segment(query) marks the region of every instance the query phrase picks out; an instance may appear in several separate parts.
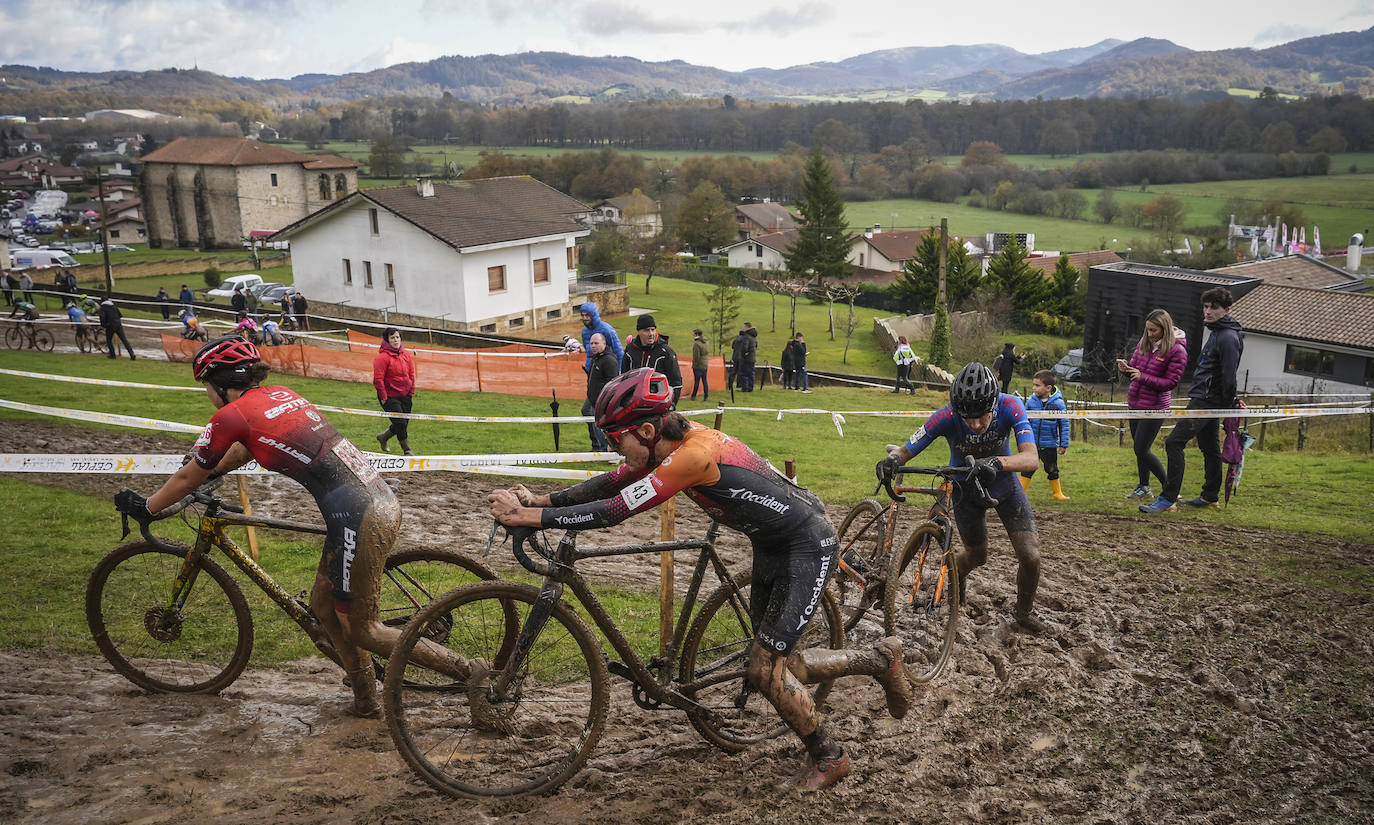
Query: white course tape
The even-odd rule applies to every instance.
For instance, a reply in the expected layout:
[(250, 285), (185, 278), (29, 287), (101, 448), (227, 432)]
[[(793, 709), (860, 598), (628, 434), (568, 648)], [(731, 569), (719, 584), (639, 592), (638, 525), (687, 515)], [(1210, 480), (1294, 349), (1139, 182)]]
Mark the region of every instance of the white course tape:
[(135, 428), (192, 433), (201, 433), (205, 426), (196, 426), (147, 418), (92, 411), (58, 408), (11, 401), (0, 398), (0, 407), (50, 416), (103, 423)]
[(176, 386), (133, 382), (129, 382), (73, 376), (48, 374), (30, 372), (0, 368), (0, 374), (28, 378), (52, 380), (63, 382), (148, 389), (155, 389), (198, 392), (204, 392), (203, 387)]
[[(182, 466), (185, 457), (180, 455), (80, 454), (0, 454), (0, 472), (15, 473), (142, 474), (170, 475)], [(368, 463), (379, 472), (403, 472), (448, 471), (541, 478), (582, 480), (599, 474), (605, 470), (533, 467), (510, 459), (523, 459), (527, 456), (412, 456), (402, 457), (373, 453), (365, 453)], [(236, 474), (260, 474), (272, 472), (263, 469), (254, 461), (232, 472)]]

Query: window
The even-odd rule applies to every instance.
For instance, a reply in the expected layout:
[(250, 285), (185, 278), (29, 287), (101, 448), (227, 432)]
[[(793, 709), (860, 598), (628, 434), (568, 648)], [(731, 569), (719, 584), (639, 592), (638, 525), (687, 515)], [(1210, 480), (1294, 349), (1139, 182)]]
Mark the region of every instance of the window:
[[(546, 320), (554, 320), (562, 318), (562, 309), (560, 308), (548, 310), (546, 313)], [(1374, 363), (1373, 359), (1370, 363)]]
[(395, 291), (394, 266), (390, 263), (385, 263), (384, 265), (385, 271), (386, 289)]
[(370, 261), (363, 261), (364, 279), (364, 285), (367, 289), (373, 287), (372, 265)]
[(493, 333), (496, 332), (496, 326), (495, 322), (490, 324), (484, 324), (479, 327), (480, 331), (483, 332)]
[(320, 198), (323, 200), (329, 200), (331, 196), (330, 180), (328, 174), (320, 174), (318, 177), (318, 183)]
[(334, 179), (335, 199), (342, 199), (347, 193), (347, 179), (345, 175), (341, 174), (337, 174)]
[(1286, 349), (1285, 372), (1297, 373), (1318, 376), (1329, 376), (1334, 374), (1335, 357), (1333, 353), (1306, 347), (1288, 345)]
[(112, 229), (107, 232), (110, 238), (114, 239), (118, 239), (120, 236), (120, 230)]
[(863, 267), (865, 262), (865, 256), (864, 252), (859, 254), (859, 259), (858, 263), (859, 267)]
[(549, 258), (541, 258), (533, 260), (533, 279), (535, 283), (550, 283), (549, 264)]
[(272, 187), (278, 187), (278, 175), (275, 173), (270, 173), (270, 183)]
[(513, 318), (509, 319), (507, 323), (509, 328), (520, 328), (524, 326), (524, 320), (523, 316), (518, 318)]
[(1374, 386), (1374, 358), (1365, 358), (1364, 384), (1367, 386)]
[(567, 268), (570, 272), (576, 269), (576, 247), (566, 247), (566, 264)]
[(761, 258), (763, 257), (763, 246), (760, 244), (756, 244), (755, 249), (756, 257)]
[(379, 235), (379, 219), (378, 210), (375, 208), (369, 208), (369, 215), (371, 234), (375, 235)]
[(497, 292), (506, 290), (505, 267), (503, 266), (488, 267), (488, 280), (489, 292)]
[(351, 261), (348, 259), (343, 259), (343, 265), (344, 285), (352, 285), (353, 281), (351, 267)]

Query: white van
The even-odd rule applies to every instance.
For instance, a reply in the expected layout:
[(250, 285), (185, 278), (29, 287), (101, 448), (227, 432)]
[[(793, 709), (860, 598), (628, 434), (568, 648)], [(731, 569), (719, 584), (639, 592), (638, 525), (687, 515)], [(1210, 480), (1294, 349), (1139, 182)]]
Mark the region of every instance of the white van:
[(39, 268), (56, 266), (70, 268), (80, 267), (80, 263), (65, 252), (42, 249), (33, 249), (21, 248), (10, 251), (11, 267), (17, 269)]
[(206, 296), (232, 298), (236, 285), (246, 290), (253, 286), (263, 283), (263, 279), (258, 273), (242, 273), (225, 278), (218, 287), (208, 290)]

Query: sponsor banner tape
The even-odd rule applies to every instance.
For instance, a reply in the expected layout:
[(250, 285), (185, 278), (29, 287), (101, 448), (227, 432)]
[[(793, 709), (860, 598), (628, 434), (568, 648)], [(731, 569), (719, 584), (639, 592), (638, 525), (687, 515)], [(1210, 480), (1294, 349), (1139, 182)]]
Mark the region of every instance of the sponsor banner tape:
[[(0, 472), (13, 473), (143, 474), (170, 475), (183, 465), (184, 455), (88, 454), (12, 454), (0, 454)], [(537, 467), (507, 460), (518, 456), (390, 456), (383, 454), (367, 453), (368, 463), (380, 472), (409, 472), (446, 471), (556, 479), (582, 480), (600, 474), (602, 470)], [(232, 472), (236, 474), (261, 474), (271, 472), (261, 468), (255, 461)]]

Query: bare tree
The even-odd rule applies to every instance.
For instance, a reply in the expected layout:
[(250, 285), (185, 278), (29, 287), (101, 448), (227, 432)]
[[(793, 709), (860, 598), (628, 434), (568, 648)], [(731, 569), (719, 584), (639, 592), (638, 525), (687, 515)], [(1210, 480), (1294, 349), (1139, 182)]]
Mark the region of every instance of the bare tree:
[(848, 313), (845, 327), (846, 341), (841, 363), (847, 363), (847, 354), (856, 324), (854, 309), (854, 300), (863, 290), (863, 286), (859, 284), (833, 284), (826, 287), (826, 296), (831, 308), (831, 340), (834, 340), (833, 323), (833, 303), (837, 300), (848, 303)]

